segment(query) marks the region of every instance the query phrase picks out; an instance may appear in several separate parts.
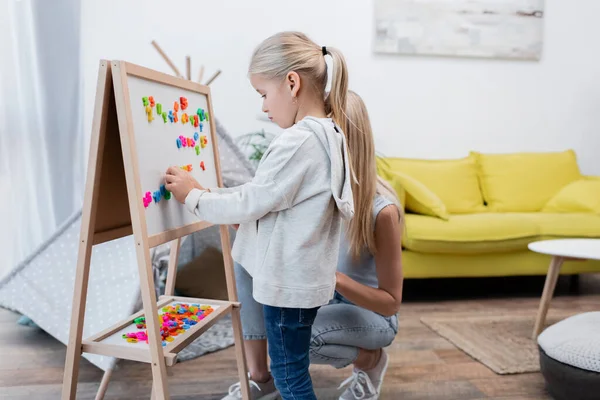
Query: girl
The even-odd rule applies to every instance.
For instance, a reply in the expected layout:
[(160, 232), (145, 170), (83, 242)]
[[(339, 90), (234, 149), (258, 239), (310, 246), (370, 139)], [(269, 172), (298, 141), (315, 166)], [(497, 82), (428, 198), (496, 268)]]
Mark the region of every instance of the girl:
[[(345, 231), (345, 236), (340, 244), (335, 299), (319, 310), (312, 329), (310, 356), (312, 362), (330, 364), (339, 369), (354, 363), (354, 373), (341, 386), (350, 384), (339, 399), (378, 399), (387, 365), (388, 358), (383, 348), (391, 344), (399, 328), (396, 314), (401, 303), (403, 281), (400, 240), (401, 232), (401, 207), (393, 189), (376, 175), (375, 153), (372, 132), (366, 107), (358, 94), (349, 91), (347, 101), (347, 134), (348, 146), (353, 157), (352, 162), (359, 184), (352, 184), (356, 215)], [(248, 366), (252, 380), (253, 399), (270, 400), (278, 396), (267, 366), (267, 346), (261, 308), (251, 297), (252, 278), (236, 264), (236, 277), (239, 299), (243, 304), (241, 312)], [(230, 387), (230, 394), (223, 399), (241, 399), (239, 383)]]
[[(275, 138), (264, 155), (253, 179), (250, 183), (231, 189), (204, 189), (187, 173), (176, 167), (169, 168), (166, 177), (167, 189), (202, 220), (217, 224), (241, 224), (233, 249), (233, 258), (253, 278), (253, 299), (262, 306), (272, 372), (276, 386), (284, 399), (316, 399), (308, 370), (311, 328), (319, 307), (329, 302), (335, 291), (335, 271), (338, 259), (338, 249), (343, 218), (350, 219), (354, 213), (349, 164), (345, 138), (341, 131), (346, 123), (343, 117), (348, 86), (346, 65), (343, 56), (337, 50), (318, 46), (301, 33), (283, 32), (266, 39), (254, 52), (249, 69), (250, 82), (263, 99), (263, 111), (285, 131)], [(325, 98), (327, 79), (326, 54), (333, 58), (333, 74), (330, 94)]]

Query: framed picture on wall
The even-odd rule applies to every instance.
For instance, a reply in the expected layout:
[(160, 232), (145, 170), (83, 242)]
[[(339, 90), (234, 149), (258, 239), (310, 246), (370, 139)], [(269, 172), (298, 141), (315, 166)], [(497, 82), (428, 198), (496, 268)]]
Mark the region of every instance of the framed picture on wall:
[(509, 59), (537, 60), (541, 58), (543, 43), (544, 0), (375, 0), (375, 28), (374, 49), (375, 53), (389, 53), (411, 55), (431, 55)]

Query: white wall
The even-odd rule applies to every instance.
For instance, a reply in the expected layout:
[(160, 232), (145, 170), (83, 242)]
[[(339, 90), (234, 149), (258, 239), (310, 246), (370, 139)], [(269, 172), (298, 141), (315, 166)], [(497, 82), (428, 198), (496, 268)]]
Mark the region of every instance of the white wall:
[(462, 157), (472, 150), (492, 152), (561, 150), (567, 148), (576, 149), (583, 173), (600, 174), (600, 68), (599, 25), (600, 0), (563, 1), (546, 0), (545, 41), (542, 61), (533, 62), (427, 57), (385, 56), (372, 54), (373, 2), (363, 0), (305, 0), (301, 1), (261, 0), (202, 1), (194, 0), (171, 2), (148, 0), (143, 2), (118, 0), (86, 1), (82, 5), (82, 62), (85, 84), (86, 133), (91, 126), (97, 64), (100, 58), (122, 59), (167, 72), (169, 68), (149, 44), (154, 38), (177, 63), (183, 74), (185, 54), (191, 54), (194, 77), (201, 62), (207, 67), (205, 77), (219, 68), (224, 71), (213, 85), (215, 113), (234, 135), (246, 133), (261, 127), (272, 129), (273, 125), (259, 121), (260, 99), (250, 86), (246, 76), (247, 64), (253, 48), (270, 34), (283, 30), (301, 30), (321, 45), (336, 46), (344, 52), (350, 68), (351, 87), (363, 96), (369, 108), (375, 130), (377, 150), (386, 155), (431, 158)]

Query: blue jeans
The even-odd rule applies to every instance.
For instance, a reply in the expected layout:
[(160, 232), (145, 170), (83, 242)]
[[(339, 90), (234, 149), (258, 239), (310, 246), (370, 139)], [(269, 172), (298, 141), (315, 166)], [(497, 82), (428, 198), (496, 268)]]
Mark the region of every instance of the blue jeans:
[[(309, 357), (312, 363), (332, 365), (336, 368), (343, 368), (353, 363), (356, 359), (360, 349), (368, 349), (372, 350), (387, 347), (393, 342), (398, 330), (398, 320), (397, 316), (387, 317), (354, 305), (337, 293), (328, 305), (320, 307), (312, 328)], [(263, 306), (255, 301), (252, 295), (252, 278), (240, 265), (236, 264), (235, 268), (238, 297), (242, 305), (241, 312), (242, 327), (245, 340), (257, 340), (266, 339), (266, 332)]]
[(354, 363), (359, 353), (359, 349), (376, 350), (389, 346), (393, 342), (398, 330), (398, 321), (397, 316), (385, 317), (374, 312), (355, 305), (336, 292), (335, 296), (328, 305), (321, 307), (314, 322), (311, 336), (310, 355), (311, 363), (320, 364), (327, 364), (339, 369)]
[(268, 345), (268, 349), (271, 360), (271, 372), (274, 378), (276, 386), (284, 400), (290, 399), (299, 400), (316, 400), (309, 371), (309, 354), (312, 326), (319, 308), (306, 309), (273, 307), (264, 305), (263, 309)]

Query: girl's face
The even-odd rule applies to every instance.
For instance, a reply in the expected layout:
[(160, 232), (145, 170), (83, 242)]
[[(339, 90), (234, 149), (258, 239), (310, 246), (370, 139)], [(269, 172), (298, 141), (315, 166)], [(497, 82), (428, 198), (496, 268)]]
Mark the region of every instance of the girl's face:
[(262, 111), (266, 113), (270, 119), (282, 128), (288, 128), (294, 125), (296, 116), (298, 111), (298, 106), (294, 96), (297, 94), (297, 89), (294, 88), (294, 81), (290, 82), (289, 76), (285, 79), (281, 81), (274, 79), (266, 79), (263, 75), (257, 74), (250, 75), (250, 81), (252, 85), (261, 96), (263, 98)]

